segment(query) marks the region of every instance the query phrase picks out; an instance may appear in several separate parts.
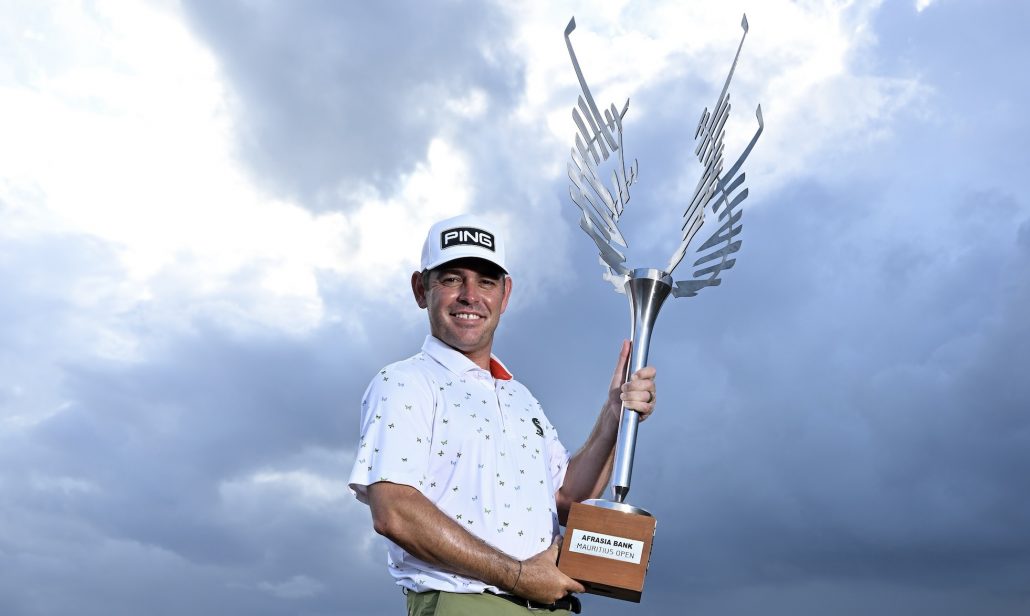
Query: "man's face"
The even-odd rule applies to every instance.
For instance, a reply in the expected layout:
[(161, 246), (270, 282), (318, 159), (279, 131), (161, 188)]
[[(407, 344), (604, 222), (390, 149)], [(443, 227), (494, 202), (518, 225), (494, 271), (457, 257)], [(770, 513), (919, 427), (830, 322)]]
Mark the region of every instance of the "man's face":
[(494, 265), (481, 259), (467, 258), (449, 262), (431, 271), (424, 277), (417, 271), (412, 277), (412, 288), (419, 306), (428, 310), (432, 335), (461, 352), (477, 363), (488, 362), (494, 332), (507, 305), (512, 286), (511, 279)]

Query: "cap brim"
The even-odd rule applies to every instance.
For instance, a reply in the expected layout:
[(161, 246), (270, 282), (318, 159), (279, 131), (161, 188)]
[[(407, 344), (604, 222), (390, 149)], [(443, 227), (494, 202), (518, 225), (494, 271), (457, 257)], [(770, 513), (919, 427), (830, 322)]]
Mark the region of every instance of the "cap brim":
[(425, 271), (436, 269), (454, 261), (465, 259), (475, 259), (487, 262), (495, 266), (508, 275), (508, 270), (500, 263), (496, 260), (484, 256), (481, 251), (456, 251), (447, 253), (446, 258), (442, 258), (430, 263), (425, 266)]

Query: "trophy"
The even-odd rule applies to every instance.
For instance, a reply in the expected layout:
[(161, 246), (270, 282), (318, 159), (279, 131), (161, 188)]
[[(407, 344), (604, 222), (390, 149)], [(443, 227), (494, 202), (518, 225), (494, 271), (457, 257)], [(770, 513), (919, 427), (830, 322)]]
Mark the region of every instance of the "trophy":
[[(630, 196), (629, 188), (637, 181), (637, 161), (627, 169), (624, 158), (622, 121), (628, 109), (628, 99), (620, 112), (613, 103), (602, 115), (585, 80), (569, 36), (577, 28), (573, 16), (563, 35), (582, 92), (571, 115), (578, 130), (568, 166), (571, 199), (581, 211), (580, 226), (597, 246), (604, 279), (630, 298), (632, 352), (625, 379), (646, 365), (653, 329), (659, 310), (670, 294), (674, 297), (694, 297), (704, 288), (721, 284), (721, 272), (732, 267), (741, 244), (741, 204), (748, 195), (741, 166), (754, 147), (764, 127), (760, 104), (755, 111), (758, 127), (748, 145), (728, 170), (723, 169), (724, 134), (730, 106), (728, 89), (748, 30), (746, 15), (741, 20), (743, 35), (721, 92), (711, 112), (705, 108), (696, 127), (694, 153), (702, 167), (701, 176), (682, 216), (681, 241), (664, 269), (629, 269), (623, 249), (628, 246), (617, 224)], [(621, 412), (612, 476), (612, 500), (594, 499), (572, 504), (557, 566), (567, 575), (582, 583), (589, 593), (640, 602), (657, 521), (648, 511), (625, 502), (630, 489), (639, 414), (624, 407)], [(691, 277), (674, 282), (672, 274), (686, 254), (689, 245), (705, 221), (706, 215), (718, 218), (713, 232), (695, 251)], [(611, 167), (610, 184), (605, 186), (598, 167)]]

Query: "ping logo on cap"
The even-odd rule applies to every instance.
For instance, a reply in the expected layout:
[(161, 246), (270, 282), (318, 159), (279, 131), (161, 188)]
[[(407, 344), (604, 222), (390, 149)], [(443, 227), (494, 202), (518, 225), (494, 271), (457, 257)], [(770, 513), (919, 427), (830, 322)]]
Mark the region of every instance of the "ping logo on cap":
[(445, 230), (441, 233), (441, 248), (444, 249), (455, 246), (466, 245), (474, 245), (491, 251), (495, 251), (495, 244), (494, 235), (486, 231), (471, 227), (458, 227)]

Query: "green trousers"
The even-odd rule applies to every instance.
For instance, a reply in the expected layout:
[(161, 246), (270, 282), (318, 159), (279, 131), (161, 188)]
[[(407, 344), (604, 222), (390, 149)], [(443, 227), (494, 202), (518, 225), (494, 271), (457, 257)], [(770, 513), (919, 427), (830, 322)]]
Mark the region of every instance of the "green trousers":
[(467, 594), (432, 591), (420, 593), (407, 592), (407, 616), (525, 616), (529, 614), (536, 616), (566, 616), (571, 613), (565, 610), (549, 611), (531, 610), (490, 594)]

